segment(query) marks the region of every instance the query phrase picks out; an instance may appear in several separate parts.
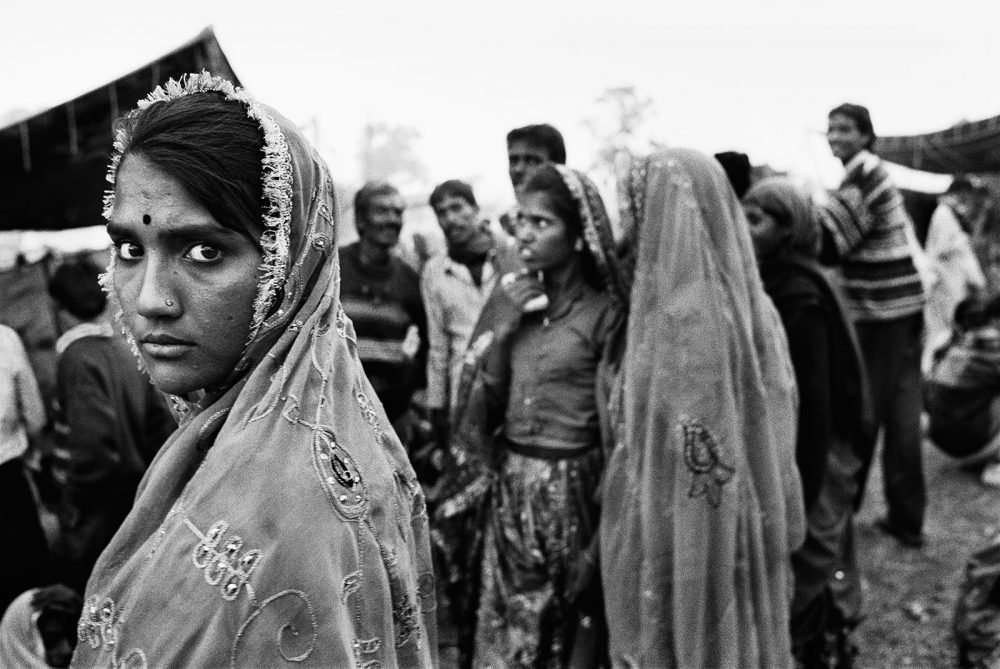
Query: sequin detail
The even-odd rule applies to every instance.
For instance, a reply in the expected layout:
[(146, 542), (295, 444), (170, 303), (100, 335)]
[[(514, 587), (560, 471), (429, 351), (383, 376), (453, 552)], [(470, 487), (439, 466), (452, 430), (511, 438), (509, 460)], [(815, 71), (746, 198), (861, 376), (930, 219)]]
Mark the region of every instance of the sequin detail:
[(382, 446), (384, 438), (378, 415), (367, 396), (363, 391), (357, 390), (355, 396), (361, 410), (366, 420), (372, 428), (377, 442)]
[(733, 478), (736, 469), (722, 461), (721, 449), (706, 427), (696, 420), (683, 416), (680, 421), (683, 435), (684, 462), (693, 474), (692, 484), (688, 494), (693, 499), (704, 496), (712, 507), (717, 507), (721, 504), (722, 487)]
[(260, 561), (262, 553), (257, 549), (243, 552), (243, 539), (238, 536), (225, 537), (229, 524), (220, 520), (213, 524), (192, 552), (192, 559), (195, 566), (204, 571), (205, 581), (211, 585), (217, 585), (223, 599), (227, 601), (235, 600)]
[(368, 507), (369, 497), (367, 487), (354, 460), (348, 452), (336, 442), (331, 429), (324, 427), (317, 427), (314, 431), (313, 448), (314, 466), (322, 482), (328, 498), (340, 516), (347, 520), (357, 519), (363, 515)]
[(148, 664), (144, 653), (139, 649), (130, 649), (119, 659), (118, 648), (121, 637), (121, 628), (125, 621), (124, 613), (116, 604), (112, 598), (93, 595), (86, 602), (78, 624), (77, 635), (80, 642), (85, 642), (93, 649), (99, 649), (110, 654), (110, 666), (114, 669), (146, 669)]
[(419, 625), (417, 621), (417, 610), (412, 604), (409, 595), (404, 593), (394, 604), (393, 609), (393, 617), (396, 628), (396, 643), (397, 647), (405, 645), (410, 639), (419, 629)]

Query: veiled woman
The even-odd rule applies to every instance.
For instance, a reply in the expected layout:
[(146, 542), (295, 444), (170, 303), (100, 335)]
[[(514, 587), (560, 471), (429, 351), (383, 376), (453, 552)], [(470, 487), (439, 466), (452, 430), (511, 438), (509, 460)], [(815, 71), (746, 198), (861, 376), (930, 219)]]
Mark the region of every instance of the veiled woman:
[[(597, 662), (603, 655), (596, 562), (597, 488), (602, 469), (610, 367), (623, 318), (623, 289), (617, 270), (609, 222), (597, 189), (584, 174), (561, 166), (545, 165), (530, 173), (519, 196), (520, 213), (515, 228), (517, 244), (528, 273), (494, 293), (484, 309), (463, 370), (453, 441), (459, 459), (450, 476), (464, 483), (437, 511), (442, 522), (479, 505), (468, 535), (451, 537), (453, 553), (475, 554), (476, 535), (482, 531), (482, 556), (465, 567), (479, 570), (478, 607), (466, 600), (467, 625), (475, 608), (474, 639), (470, 653), (474, 667), (566, 667), (575, 657)], [(532, 307), (543, 291), (548, 303)]]
[(778, 310), (787, 337), (798, 388), (798, 419), (796, 456), (807, 516), (807, 540), (792, 556), (795, 585), (791, 614), (792, 647), (797, 660), (805, 667), (847, 666), (851, 661), (847, 634), (860, 619), (861, 593), (853, 546), (853, 499), (857, 489), (856, 476), (862, 462), (854, 452), (869, 440), (874, 420), (864, 368), (855, 333), (839, 297), (818, 264), (820, 233), (819, 213), (806, 193), (786, 177), (769, 177), (754, 183), (745, 195), (743, 202), (764, 288)]
[(601, 567), (613, 666), (706, 668), (791, 667), (787, 609), (791, 598), (790, 554), (803, 538), (802, 498), (794, 461), (796, 407), (794, 379), (780, 322), (760, 283), (742, 210), (720, 165), (710, 158), (689, 150), (664, 150), (634, 164), (623, 184), (624, 227), (633, 247), (635, 272), (615, 413), (616, 441), (605, 470), (600, 527)]
[(202, 72), (159, 87), (119, 124), (109, 178), (114, 186), (105, 205), (115, 252), (105, 282), (121, 309), (122, 323), (154, 385), (172, 396), (181, 424), (148, 470), (130, 515), (100, 558), (88, 583), (74, 664), (79, 667), (284, 666), (432, 666), (435, 656), (434, 589), (423, 497), (404, 452), (362, 370), (352, 326), (340, 307), (333, 186), (326, 166), (290, 122), (225, 81)]

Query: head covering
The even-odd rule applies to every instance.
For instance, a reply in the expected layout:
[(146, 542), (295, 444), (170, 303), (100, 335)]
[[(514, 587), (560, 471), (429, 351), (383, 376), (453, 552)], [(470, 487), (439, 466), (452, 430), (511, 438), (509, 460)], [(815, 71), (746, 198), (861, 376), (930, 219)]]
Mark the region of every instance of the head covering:
[(786, 177), (769, 177), (756, 182), (743, 197), (744, 205), (756, 205), (769, 214), (778, 218), (786, 225), (790, 227), (790, 234), (784, 248), (813, 259), (819, 252), (820, 223), (811, 200), (807, 194), (790, 179)]
[[(134, 508), (98, 562), (88, 584), (74, 663), (78, 666), (272, 666), (296, 661), (300, 666), (431, 665), (435, 659), (434, 588), (423, 495), (401, 445), (361, 368), (353, 326), (340, 307), (335, 191), (326, 165), (288, 120), (252, 100), (244, 91), (204, 72), (158, 87), (140, 107), (211, 90), (243, 105), (261, 127), (265, 142), (262, 171), (265, 200), (262, 270), (249, 343), (224, 387), (187, 408), (179, 428), (162, 448), (140, 487)], [(127, 145), (127, 136), (115, 140), (119, 152)]]
[(791, 593), (790, 551), (803, 541), (804, 513), (794, 459), (796, 405), (794, 379), (781, 324), (760, 283), (742, 210), (718, 162), (690, 150), (664, 150), (634, 164), (623, 187), (624, 229), (632, 231), (635, 272), (616, 410), (616, 442), (605, 471), (600, 541), (611, 656), (614, 666), (703, 667), (791, 667), (788, 610)]

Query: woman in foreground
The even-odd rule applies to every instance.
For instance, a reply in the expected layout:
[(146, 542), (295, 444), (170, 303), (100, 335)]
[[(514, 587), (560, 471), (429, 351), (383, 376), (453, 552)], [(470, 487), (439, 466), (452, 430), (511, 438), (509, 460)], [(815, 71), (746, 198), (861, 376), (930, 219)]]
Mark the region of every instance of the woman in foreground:
[(119, 306), (124, 329), (155, 386), (171, 396), (181, 424), (148, 470), (129, 517), (100, 558), (88, 583), (74, 666), (432, 666), (435, 657), (434, 588), (423, 496), (404, 452), (361, 369), (352, 325), (340, 308), (333, 185), (325, 165), (290, 122), (226, 81), (202, 72), (158, 88), (118, 126), (105, 213), (115, 253), (104, 283)]

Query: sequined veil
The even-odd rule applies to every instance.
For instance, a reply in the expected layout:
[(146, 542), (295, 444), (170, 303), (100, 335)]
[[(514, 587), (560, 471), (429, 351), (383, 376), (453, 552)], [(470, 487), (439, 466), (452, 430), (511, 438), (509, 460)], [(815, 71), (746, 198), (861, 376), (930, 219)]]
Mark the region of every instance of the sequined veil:
[[(243, 355), (223, 387), (193, 404), (174, 398), (182, 414), (179, 428), (163, 447), (143, 480), (132, 512), (101, 557), (88, 584), (74, 666), (410, 666), (433, 666), (436, 657), (435, 598), (424, 498), (405, 453), (362, 370), (352, 325), (340, 307), (336, 239), (337, 215), (332, 180), (323, 161), (289, 121), (224, 80), (203, 73), (172, 81), (152, 93), (139, 107), (210, 91), (244, 105), (263, 133), (262, 179), (267, 206), (264, 212), (263, 261), (250, 337)], [(117, 138), (111, 177), (129, 140), (127, 123)], [(113, 261), (105, 285), (113, 285)], [(105, 204), (114, 207), (113, 192)]]
[(615, 667), (791, 667), (788, 614), (791, 593), (790, 552), (802, 542), (804, 520), (794, 455), (796, 403), (793, 375), (781, 324), (761, 285), (742, 211), (721, 167), (710, 158), (689, 150), (671, 149), (634, 162), (622, 183), (623, 225), (634, 263), (634, 281), (617, 397), (615, 445), (605, 469), (600, 527), (601, 563), (612, 660)]

